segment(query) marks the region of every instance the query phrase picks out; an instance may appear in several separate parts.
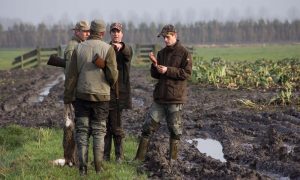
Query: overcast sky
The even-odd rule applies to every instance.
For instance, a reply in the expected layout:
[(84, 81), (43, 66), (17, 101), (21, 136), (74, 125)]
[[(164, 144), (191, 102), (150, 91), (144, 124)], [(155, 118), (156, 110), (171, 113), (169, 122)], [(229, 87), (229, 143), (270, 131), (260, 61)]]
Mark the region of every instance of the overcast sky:
[(59, 22), (75, 22), (82, 19), (89, 20), (102, 18), (107, 22), (117, 21), (126, 22), (131, 21), (137, 24), (141, 22), (149, 22), (174, 23), (180, 22), (183, 23), (192, 23), (196, 21), (206, 21), (216, 19), (222, 21), (232, 20), (237, 21), (248, 18), (258, 19), (261, 18), (273, 20), (275, 18), (283, 21), (287, 20), (291, 21), (296, 19), (300, 19), (300, 0), (146, 0), (148, 1), (140, 0), (0, 0), (0, 20), (7, 19), (18, 19), (24, 22), (36, 24), (43, 22), (47, 24), (51, 24)]

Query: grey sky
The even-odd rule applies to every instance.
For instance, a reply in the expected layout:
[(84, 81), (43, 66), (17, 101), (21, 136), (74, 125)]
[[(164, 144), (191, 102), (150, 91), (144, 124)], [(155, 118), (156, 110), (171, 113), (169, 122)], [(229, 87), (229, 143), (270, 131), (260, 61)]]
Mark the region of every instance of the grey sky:
[(43, 22), (47, 24), (51, 24), (59, 22), (74, 22), (81, 19), (91, 20), (97, 18), (101, 18), (108, 22), (115, 21), (131, 21), (135, 23), (155, 21), (153, 22), (172, 23), (191, 23), (197, 21), (206, 21), (214, 19), (222, 21), (233, 20), (237, 21), (241, 19), (250, 18), (257, 19), (261, 18), (268, 19), (290, 20), (300, 19), (300, 0), (149, 0), (145, 1), (141, 0), (79, 0), (0, 0), (0, 19), (18, 19), (22, 21), (36, 24)]

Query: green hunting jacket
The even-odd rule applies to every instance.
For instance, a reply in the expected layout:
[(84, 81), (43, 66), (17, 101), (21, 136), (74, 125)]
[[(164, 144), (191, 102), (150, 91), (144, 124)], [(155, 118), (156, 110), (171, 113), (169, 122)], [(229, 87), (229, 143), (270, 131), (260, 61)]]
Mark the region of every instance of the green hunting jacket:
[[(113, 47), (103, 41), (100, 37), (91, 35), (89, 39), (79, 44), (73, 53), (71, 60), (69, 69), (66, 74), (65, 86), (64, 97), (64, 104), (70, 103), (76, 99), (72, 98), (75, 91), (75, 98), (89, 101), (93, 101), (97, 102), (102, 101), (110, 101), (110, 91), (111, 87), (116, 83), (118, 77), (118, 73), (116, 60), (116, 56)], [(105, 69), (99, 69), (96, 65), (92, 63), (92, 58), (97, 54), (106, 61), (106, 65)]]
[(165, 74), (160, 74), (152, 63), (151, 68), (151, 76), (154, 78), (159, 79), (155, 86), (153, 94), (154, 101), (158, 103), (167, 104), (181, 104), (187, 102), (187, 82), (192, 72), (192, 59), (190, 54), (188, 50), (182, 46), (178, 39), (176, 44), (172, 46), (167, 46), (158, 52), (157, 57), (158, 65), (162, 65), (167, 67), (167, 70)]
[(72, 54), (74, 50), (80, 42), (82, 42), (78, 37), (74, 35), (70, 41), (68, 43), (64, 52), (64, 58), (66, 61), (65, 74), (68, 71), (72, 55)]
[[(133, 52), (131, 46), (122, 42), (121, 42), (123, 46), (119, 51), (114, 51), (116, 52), (116, 56), (118, 72), (118, 76), (119, 94), (119, 104), (120, 109), (131, 109), (132, 107), (130, 78), (130, 71), (131, 63)], [(116, 94), (115, 89), (112, 89), (111, 94), (111, 98), (110, 107), (114, 107), (116, 100), (115, 102)], [(111, 41), (110, 44), (112, 43)]]

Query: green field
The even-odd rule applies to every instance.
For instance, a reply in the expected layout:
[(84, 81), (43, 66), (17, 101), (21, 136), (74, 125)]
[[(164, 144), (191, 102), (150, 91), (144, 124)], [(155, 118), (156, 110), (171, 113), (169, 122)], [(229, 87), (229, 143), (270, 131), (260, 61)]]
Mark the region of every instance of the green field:
[[(195, 47), (194, 55), (194, 59), (202, 59), (206, 61), (214, 58), (215, 57), (219, 57), (226, 61), (254, 61), (258, 59), (276, 60), (281, 60), (285, 58), (300, 58), (300, 44), (268, 44), (266, 45), (263, 44), (259, 45), (243, 45), (221, 46), (203, 46)], [(11, 63), (14, 59), (14, 58), (27, 52), (33, 49), (0, 49), (0, 70), (8, 69), (12, 67)]]
[(218, 47), (220, 46), (212, 47), (213, 46), (207, 47), (197, 47), (195, 54), (194, 52), (195, 59), (202, 59), (206, 61), (214, 58), (215, 57), (219, 57), (226, 61), (254, 61), (258, 59), (276, 60), (281, 60), (285, 58), (300, 58), (300, 44), (295, 45), (289, 44), (283, 44), (281, 45), (277, 44), (272, 45), (243, 45)]
[(12, 67), (12, 66), (11, 62), (12, 63), (15, 57), (19, 56), (33, 49), (0, 49), (0, 70), (3, 70), (8, 69)]

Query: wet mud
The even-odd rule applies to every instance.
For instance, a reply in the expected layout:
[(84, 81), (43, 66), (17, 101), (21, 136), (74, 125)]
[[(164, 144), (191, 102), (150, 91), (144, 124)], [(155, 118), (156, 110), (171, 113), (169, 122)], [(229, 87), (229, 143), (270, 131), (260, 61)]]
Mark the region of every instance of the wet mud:
[[(166, 123), (162, 122), (160, 127), (151, 139), (145, 162), (137, 170), (141, 172), (145, 171), (149, 172), (149, 179), (300, 179), (300, 119), (299, 102), (293, 102), (289, 105), (284, 106), (266, 105), (268, 100), (276, 94), (276, 90), (265, 91), (261, 90), (238, 90), (220, 89), (209, 86), (189, 84), (189, 102), (184, 106), (183, 115), (184, 132), (180, 142), (179, 157), (177, 161), (168, 162), (169, 136)], [(1, 91), (0, 100), (0, 126), (6, 126), (10, 124), (18, 124), (29, 127), (62, 127), (63, 119), (63, 73), (63, 69), (47, 66), (24, 70), (0, 71), (0, 85)], [(139, 135), (144, 118), (152, 101), (152, 92), (155, 82), (150, 76), (148, 68), (138, 68), (132, 67), (131, 79), (132, 85), (133, 109), (123, 111), (122, 117), (127, 135)], [(218, 140), (221, 144), (225, 161), (213, 158), (206, 153), (200, 152), (197, 148), (197, 141), (190, 141), (197, 138)], [(258, 104), (260, 108), (250, 108), (240, 103), (239, 99), (247, 99)], [(43, 92), (48, 83), (54, 85), (48, 92)], [(294, 96), (298, 96), (300, 92), (294, 92)]]

